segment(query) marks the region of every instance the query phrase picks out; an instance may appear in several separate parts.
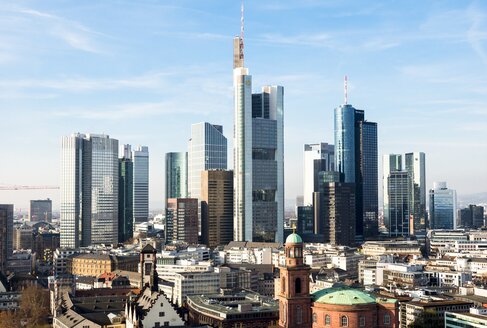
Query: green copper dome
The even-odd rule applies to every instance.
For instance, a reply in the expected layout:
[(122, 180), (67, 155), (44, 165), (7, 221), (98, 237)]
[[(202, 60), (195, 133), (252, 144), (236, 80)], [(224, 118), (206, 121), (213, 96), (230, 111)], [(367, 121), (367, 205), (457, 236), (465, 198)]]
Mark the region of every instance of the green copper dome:
[(291, 243), (301, 243), (303, 242), (301, 237), (297, 234), (293, 232), (293, 233), (289, 235), (286, 239), (286, 244)]
[(342, 305), (360, 305), (367, 304), (376, 303), (376, 299), (368, 294), (364, 292), (357, 289), (343, 287), (341, 288), (329, 288), (317, 291), (311, 294), (313, 302), (325, 304)]

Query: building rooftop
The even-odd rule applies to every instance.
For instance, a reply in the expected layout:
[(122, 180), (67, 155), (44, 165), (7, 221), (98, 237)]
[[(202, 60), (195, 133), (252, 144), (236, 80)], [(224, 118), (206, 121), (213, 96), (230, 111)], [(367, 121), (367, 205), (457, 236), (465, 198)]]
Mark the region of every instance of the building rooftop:
[(405, 304), (407, 305), (411, 305), (421, 307), (435, 307), (439, 306), (460, 305), (472, 305), (472, 303), (471, 302), (456, 300), (426, 300), (424, 301), (412, 301)]
[(317, 291), (311, 294), (313, 302), (325, 304), (342, 305), (356, 305), (369, 304), (376, 303), (376, 298), (358, 289), (341, 287), (339, 288), (328, 288)]
[(286, 239), (286, 244), (291, 243), (303, 243), (303, 241), (301, 237), (297, 234), (293, 232), (293, 233), (289, 235)]

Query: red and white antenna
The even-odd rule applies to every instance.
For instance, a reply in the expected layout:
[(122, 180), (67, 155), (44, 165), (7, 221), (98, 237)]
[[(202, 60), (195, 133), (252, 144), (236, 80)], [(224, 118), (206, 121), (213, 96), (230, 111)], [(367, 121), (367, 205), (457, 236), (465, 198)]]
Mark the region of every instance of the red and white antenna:
[(344, 104), (347, 105), (348, 103), (348, 78), (346, 74), (344, 77)]

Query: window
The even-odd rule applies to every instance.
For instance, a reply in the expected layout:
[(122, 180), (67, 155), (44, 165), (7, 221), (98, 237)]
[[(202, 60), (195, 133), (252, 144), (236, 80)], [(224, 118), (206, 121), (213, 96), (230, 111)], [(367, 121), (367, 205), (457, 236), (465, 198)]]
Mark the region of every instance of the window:
[(284, 277), (282, 277), (281, 286), (281, 292), (284, 293), (286, 292), (286, 278)]
[(384, 324), (386, 325), (390, 325), (390, 316), (389, 314), (385, 314), (383, 320)]
[(325, 315), (325, 325), (330, 325), (331, 323), (331, 319), (329, 315)]
[(161, 317), (165, 316), (165, 312), (159, 312), (159, 317)]
[(296, 278), (295, 283), (295, 292), (296, 294), (300, 294), (301, 292), (301, 280), (300, 278)]
[(298, 305), (296, 308), (296, 322), (297, 324), (301, 324), (302, 322), (302, 307)]
[(340, 322), (340, 326), (343, 327), (348, 327), (348, 317), (346, 316), (342, 316)]
[(312, 318), (313, 323), (316, 323), (317, 321), (317, 314), (315, 313), (313, 313)]
[(170, 322), (169, 321), (165, 321), (164, 324), (164, 326), (169, 326), (170, 324)]
[(365, 316), (360, 316), (359, 321), (359, 326), (361, 327), (365, 327), (365, 321), (366, 323), (365, 318)]

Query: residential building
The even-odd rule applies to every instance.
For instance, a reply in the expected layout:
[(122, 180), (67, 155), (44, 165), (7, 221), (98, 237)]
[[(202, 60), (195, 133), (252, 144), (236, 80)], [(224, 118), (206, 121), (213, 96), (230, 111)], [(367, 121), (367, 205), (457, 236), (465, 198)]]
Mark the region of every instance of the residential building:
[(118, 216), (119, 214), (118, 223), (118, 242), (124, 242), (133, 237), (134, 224), (133, 211), (133, 166), (131, 146), (129, 145), (123, 145), (120, 150), (119, 167), (119, 201)]
[(6, 273), (7, 265), (7, 259), (11, 257), (13, 252), (13, 215), (14, 209), (13, 205), (9, 204), (0, 204), (0, 273)]
[(133, 213), (134, 223), (138, 223), (147, 222), (149, 217), (149, 151), (147, 146), (137, 146), (132, 150), (133, 170)]
[(73, 247), (88, 246), (94, 244), (116, 244), (118, 240), (118, 184), (119, 180), (118, 145), (118, 140), (111, 138), (107, 135), (89, 134), (81, 134), (77, 133), (62, 138), (61, 179), (61, 200), (60, 205), (61, 247)]
[(377, 136), (377, 123), (365, 121), (365, 111), (356, 109), (350, 104), (345, 103), (335, 109), (335, 171), (342, 173), (344, 178), (343, 183), (355, 183), (355, 212), (356, 218), (355, 227), (356, 239), (359, 240), (376, 235), (378, 227), (378, 161)]
[(243, 241), (257, 241), (266, 242), (283, 240), (284, 206), (284, 170), (283, 97), (284, 91), (282, 86), (266, 86), (262, 88), (262, 93), (252, 94), (252, 78), (243, 62), (243, 38), (237, 36), (234, 40), (234, 68), (233, 72), (235, 121), (234, 144), (234, 240)]
[(33, 222), (43, 221), (50, 222), (52, 221), (52, 202), (49, 198), (45, 200), (30, 200), (29, 217), (30, 221)]
[(206, 170), (201, 172), (201, 233), (202, 243), (211, 248), (221, 245), (225, 245), (233, 240), (233, 172), (222, 170)]
[(167, 200), (166, 217), (166, 226), (169, 220), (172, 230), (172, 241), (182, 241), (191, 244), (198, 244), (198, 200), (194, 198), (173, 198)]
[(166, 163), (165, 168), (166, 169), (165, 176), (165, 193), (166, 207), (167, 205), (167, 200), (171, 198), (186, 198), (188, 195), (188, 152), (169, 152), (171, 153), (166, 153), (165, 162)]
[(67, 263), (67, 272), (74, 275), (81, 276), (90, 276), (95, 277), (99, 275), (117, 270), (122, 270), (126, 271), (137, 272), (138, 268), (139, 260), (138, 256), (117, 256), (105, 254), (84, 253), (84, 254), (75, 255), (70, 258)]
[(304, 156), (303, 201), (303, 205), (313, 205), (313, 192), (318, 192), (318, 173), (321, 171), (334, 171), (335, 167), (334, 158), (334, 146), (327, 143), (319, 143), (315, 144), (304, 144)]
[(457, 225), (457, 196), (455, 190), (447, 188), (446, 182), (435, 182), (433, 188), (429, 192), (429, 221), (432, 229), (456, 229)]

